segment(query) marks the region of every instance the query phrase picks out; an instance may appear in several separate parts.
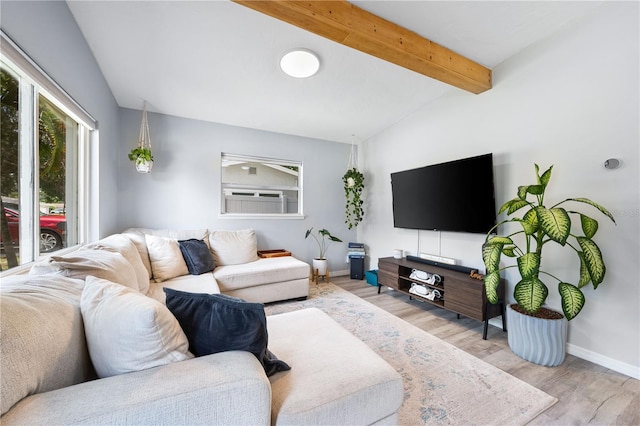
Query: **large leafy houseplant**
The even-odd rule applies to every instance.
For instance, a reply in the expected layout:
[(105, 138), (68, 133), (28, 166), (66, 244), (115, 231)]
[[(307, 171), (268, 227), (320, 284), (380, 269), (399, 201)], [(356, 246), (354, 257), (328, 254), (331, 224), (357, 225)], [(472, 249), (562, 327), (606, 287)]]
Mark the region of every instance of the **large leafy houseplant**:
[(353, 167), (347, 170), (343, 177), (344, 188), (346, 200), (346, 205), (345, 210), (346, 218), (345, 222), (350, 230), (361, 222), (364, 215), (363, 207), (362, 193), (364, 186), (364, 176), (357, 168)]
[[(571, 320), (577, 316), (585, 304), (585, 297), (580, 289), (592, 282), (594, 290), (603, 281), (606, 270), (601, 251), (593, 240), (598, 228), (598, 221), (582, 213), (560, 207), (566, 203), (578, 203), (590, 205), (615, 222), (614, 218), (610, 212), (602, 206), (586, 198), (568, 198), (547, 208), (545, 204), (545, 192), (549, 183), (553, 166), (540, 175), (538, 164), (535, 164), (537, 184), (518, 187), (517, 197), (508, 201), (501, 207), (499, 214), (506, 211), (508, 216), (524, 209), (523, 217), (504, 220), (490, 231), (482, 248), (483, 259), (486, 267), (486, 274), (484, 279), (487, 298), (492, 303), (498, 303), (497, 289), (500, 282), (500, 271), (517, 266), (521, 279), (515, 286), (514, 297), (518, 305), (530, 315), (535, 316), (545, 302), (550, 291), (539, 275), (543, 274), (559, 282), (558, 289), (561, 299), (562, 309), (567, 320)], [(542, 252), (545, 245), (552, 242), (557, 243), (574, 251), (580, 260), (579, 277), (577, 285), (566, 282), (540, 269), (542, 260)], [(509, 222), (519, 223), (521, 229), (506, 236), (492, 236), (491, 232), (497, 227)], [(571, 232), (571, 216), (579, 218), (583, 235), (576, 235)], [(500, 268), (501, 255), (516, 258), (516, 265)]]
[(342, 240), (337, 237), (333, 236), (329, 231), (325, 229), (321, 229), (316, 232), (317, 236), (313, 233), (313, 228), (311, 228), (306, 231), (305, 238), (306, 239), (310, 236), (315, 240), (319, 248), (319, 255), (316, 259), (326, 259), (326, 252), (331, 242), (342, 242)]

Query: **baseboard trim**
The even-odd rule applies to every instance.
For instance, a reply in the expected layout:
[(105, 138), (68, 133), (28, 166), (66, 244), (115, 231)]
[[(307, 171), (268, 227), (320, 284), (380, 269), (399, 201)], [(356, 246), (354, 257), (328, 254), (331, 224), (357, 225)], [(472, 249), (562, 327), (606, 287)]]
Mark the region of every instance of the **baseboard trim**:
[(350, 275), (350, 270), (346, 269), (347, 270), (330, 271), (330, 276), (341, 276)]
[[(567, 343), (567, 353), (577, 357), (628, 376), (640, 380), (640, 366), (636, 366), (622, 362), (586, 349), (570, 343)], [(497, 317), (490, 320), (489, 324), (496, 327), (502, 328), (502, 324), (501, 317)]]
[(636, 366), (619, 361), (603, 355), (569, 343), (567, 345), (567, 353), (615, 371), (633, 378), (640, 380), (640, 366)]

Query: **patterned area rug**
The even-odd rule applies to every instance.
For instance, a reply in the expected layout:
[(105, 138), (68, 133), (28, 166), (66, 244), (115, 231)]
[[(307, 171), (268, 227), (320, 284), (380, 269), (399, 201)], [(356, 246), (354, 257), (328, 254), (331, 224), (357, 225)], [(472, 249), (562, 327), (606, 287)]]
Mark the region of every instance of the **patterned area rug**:
[(516, 425), (525, 424), (555, 403), (557, 399), (485, 362), (365, 301), (349, 292), (329, 283), (311, 285), (309, 299), (302, 301), (281, 303), (264, 307), (268, 316), (310, 307), (316, 307), (326, 312), (345, 328), (367, 344), (398, 371), (403, 376), (405, 392), (404, 401), (399, 413), (400, 425), (440, 425), (444, 424), (467, 425)]

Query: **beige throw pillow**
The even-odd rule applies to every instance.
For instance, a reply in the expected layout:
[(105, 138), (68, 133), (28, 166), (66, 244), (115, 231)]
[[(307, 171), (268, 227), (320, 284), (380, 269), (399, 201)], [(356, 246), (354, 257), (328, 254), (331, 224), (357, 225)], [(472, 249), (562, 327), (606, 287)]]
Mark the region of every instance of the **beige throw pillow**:
[(188, 351), (189, 343), (177, 320), (166, 306), (155, 300), (116, 283), (89, 276), (81, 297), (80, 304), (90, 356), (97, 373), (100, 378), (146, 369), (192, 358), (192, 354)]
[(245, 229), (234, 231), (211, 231), (209, 235), (209, 242), (216, 266), (222, 266), (248, 263), (258, 260), (257, 251), (257, 238), (253, 229)]
[(184, 259), (177, 240), (173, 239), (146, 234), (145, 237), (153, 274), (154, 282), (162, 282), (180, 276), (189, 274), (188, 268)]

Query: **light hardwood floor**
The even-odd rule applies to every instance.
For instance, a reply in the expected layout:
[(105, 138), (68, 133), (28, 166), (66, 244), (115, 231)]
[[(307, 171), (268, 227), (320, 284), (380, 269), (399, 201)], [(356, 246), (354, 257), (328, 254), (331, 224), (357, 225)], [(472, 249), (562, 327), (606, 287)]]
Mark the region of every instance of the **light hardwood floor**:
[(347, 276), (338, 276), (331, 279), (333, 283), (369, 302), (453, 345), (557, 398), (559, 402), (529, 423), (536, 425), (640, 425), (640, 381), (568, 354), (563, 364), (557, 367), (543, 367), (524, 361), (512, 353), (508, 346), (506, 334), (501, 328), (490, 326), (487, 340), (482, 340), (482, 323), (466, 318), (457, 319), (456, 314), (422, 302), (408, 300), (408, 296), (384, 287), (379, 295), (377, 289), (360, 280), (352, 280)]

